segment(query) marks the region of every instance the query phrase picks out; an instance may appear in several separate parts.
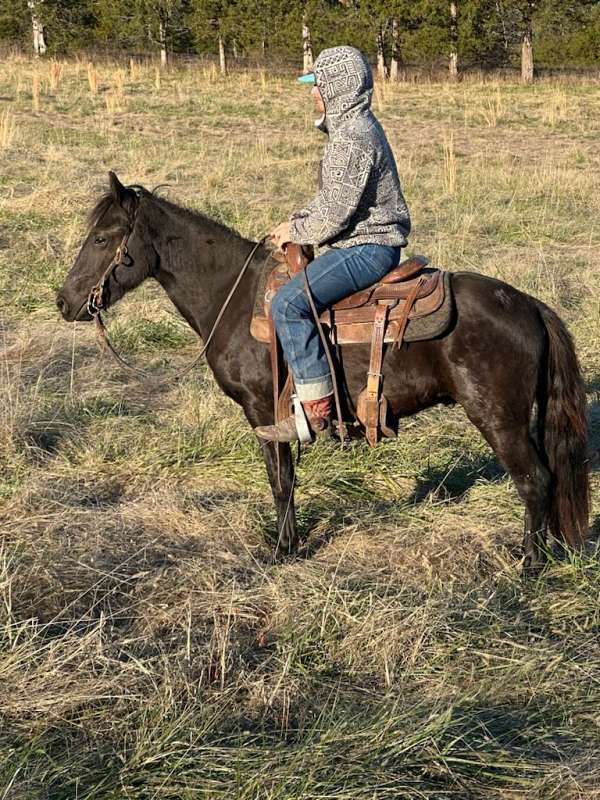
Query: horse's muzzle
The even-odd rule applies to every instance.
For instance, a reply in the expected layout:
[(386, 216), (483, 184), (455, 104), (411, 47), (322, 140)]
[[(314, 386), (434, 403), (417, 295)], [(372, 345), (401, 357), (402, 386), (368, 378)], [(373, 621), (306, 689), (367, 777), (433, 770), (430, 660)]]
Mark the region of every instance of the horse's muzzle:
[(68, 301), (59, 293), (56, 298), (56, 305), (63, 318), (64, 319), (69, 322), (82, 321), (88, 322), (92, 320), (92, 318), (87, 309), (87, 299), (79, 308), (76, 312), (73, 311)]

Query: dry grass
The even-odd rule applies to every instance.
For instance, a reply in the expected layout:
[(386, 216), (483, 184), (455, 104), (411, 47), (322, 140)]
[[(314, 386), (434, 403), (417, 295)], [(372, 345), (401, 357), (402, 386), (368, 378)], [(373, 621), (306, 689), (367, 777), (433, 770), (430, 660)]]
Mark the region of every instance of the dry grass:
[[(214, 67), (168, 69), (157, 80), (154, 64), (62, 64), (60, 79), (32, 114), (32, 75), (47, 81), (48, 66), (14, 59), (0, 68), (3, 157), (0, 200), (0, 798), (137, 798), (396, 800), (600, 798), (600, 571), (596, 550), (553, 562), (539, 582), (521, 582), (518, 559), (522, 510), (515, 491), (460, 410), (433, 410), (405, 422), (400, 438), (371, 450), (357, 444), (344, 453), (326, 443), (307, 452), (300, 469), (299, 518), (305, 541), (299, 559), (274, 566), (270, 561), (274, 514), (258, 448), (238, 409), (223, 398), (207, 371), (158, 392), (124, 376), (97, 352), (91, 329), (61, 324), (53, 307), (53, 292), (76, 253), (85, 215), (111, 167), (130, 183), (169, 184), (168, 196), (206, 211), (256, 238), (310, 195), (322, 142), (313, 130), (308, 98), (285, 74), (219, 75)], [(378, 87), (377, 105), (394, 146), (415, 222), (412, 248), (453, 269), (474, 269), (503, 278), (551, 303), (571, 325), (588, 381), (594, 452), (593, 501), (598, 514), (600, 292), (599, 97), (596, 86), (579, 83), (527, 87), (474, 80), (454, 87), (432, 83)], [(113, 314), (114, 335), (131, 356), (157, 369), (186, 362), (197, 345), (157, 287), (147, 285)]]
[(12, 145), (16, 132), (16, 124), (14, 115), (10, 110), (6, 109), (0, 114), (0, 148), (7, 149)]

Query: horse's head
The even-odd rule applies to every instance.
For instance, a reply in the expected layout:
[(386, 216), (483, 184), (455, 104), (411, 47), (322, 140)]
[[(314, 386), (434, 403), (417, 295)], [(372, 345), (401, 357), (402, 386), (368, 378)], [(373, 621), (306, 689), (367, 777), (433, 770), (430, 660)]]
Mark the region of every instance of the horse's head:
[(101, 284), (98, 308), (114, 304), (126, 293), (135, 288), (147, 277), (155, 272), (159, 260), (148, 237), (143, 235), (139, 212), (144, 196), (121, 184), (115, 173), (109, 172), (110, 190), (96, 205), (90, 215), (88, 233), (76, 259), (57, 295), (56, 304), (64, 319), (68, 321), (90, 321), (92, 317), (88, 309), (88, 299), (93, 288)]

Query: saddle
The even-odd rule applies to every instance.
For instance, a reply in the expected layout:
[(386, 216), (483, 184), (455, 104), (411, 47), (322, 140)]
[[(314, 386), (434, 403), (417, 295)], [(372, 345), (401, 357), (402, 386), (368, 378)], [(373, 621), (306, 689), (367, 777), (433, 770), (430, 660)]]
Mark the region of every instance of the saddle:
[[(409, 323), (434, 314), (445, 304), (448, 282), (440, 270), (428, 267), (429, 260), (422, 256), (413, 256), (394, 268), (380, 281), (339, 301), (320, 315), (320, 320), (333, 345), (371, 343), (371, 354), (366, 386), (359, 395), (356, 412), (357, 419), (365, 429), (366, 437), (370, 445), (376, 444), (381, 433), (390, 436), (396, 435), (386, 424), (387, 400), (382, 392), (382, 367), (384, 344), (389, 343), (398, 348), (402, 346)], [(251, 327), (251, 332), (255, 339), (270, 345), (273, 371), (276, 418), (288, 414), (291, 394), (291, 382), (289, 374), (283, 391), (279, 394), (279, 382), (277, 340), (270, 310), (271, 302), (275, 294), (293, 275), (306, 267), (313, 258), (312, 249), (288, 243), (285, 254), (275, 253), (276, 266), (265, 273), (258, 289)]]

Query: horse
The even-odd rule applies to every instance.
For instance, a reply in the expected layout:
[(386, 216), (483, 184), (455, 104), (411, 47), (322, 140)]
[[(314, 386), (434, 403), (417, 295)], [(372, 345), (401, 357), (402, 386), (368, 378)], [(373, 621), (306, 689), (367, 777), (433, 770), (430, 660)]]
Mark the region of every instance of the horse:
[[(585, 387), (572, 339), (560, 317), (542, 302), (497, 279), (471, 272), (452, 272), (454, 311), (449, 331), (435, 339), (386, 348), (383, 369), (389, 412), (395, 421), (438, 404), (462, 406), (469, 420), (477, 427), (513, 481), (524, 504), (523, 570), (536, 575), (547, 561), (547, 533), (568, 546), (582, 546), (589, 533), (589, 473)], [(254, 243), (204, 214), (180, 206), (137, 185), (124, 186), (111, 171), (108, 192), (99, 199), (89, 215), (87, 235), (57, 297), (56, 304), (66, 322), (91, 321), (94, 310), (87, 305), (91, 289), (103, 277), (103, 307), (113, 305), (148, 278), (157, 280), (191, 328), (205, 341), (214, 332), (205, 357), (220, 389), (241, 406), (251, 427), (274, 423), (270, 349), (250, 336), (250, 325), (260, 272), (271, 251), (262, 243)], [(294, 499), (294, 462), (289, 444), (263, 444), (264, 458), (277, 513), (276, 557), (293, 552), (298, 544)], [(344, 345), (339, 358), (346, 390), (354, 405), (365, 382), (370, 352), (369, 345)], [(245, 260), (249, 266), (232, 296), (231, 290)], [(214, 324), (230, 294), (229, 304), (213, 332)], [(121, 256), (122, 243), (127, 242), (127, 259)]]

